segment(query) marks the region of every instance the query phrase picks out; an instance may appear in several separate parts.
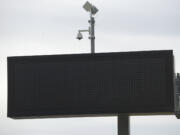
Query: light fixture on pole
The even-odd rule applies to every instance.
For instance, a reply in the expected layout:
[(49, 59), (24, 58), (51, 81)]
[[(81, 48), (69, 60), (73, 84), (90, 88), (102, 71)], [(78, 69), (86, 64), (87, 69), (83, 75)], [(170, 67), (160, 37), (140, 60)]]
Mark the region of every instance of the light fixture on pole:
[(83, 6), (84, 9), (88, 12), (90, 12), (90, 20), (88, 21), (90, 25), (89, 29), (85, 30), (79, 30), (77, 35), (77, 39), (82, 40), (80, 39), (84, 39), (83, 38), (82, 32), (89, 32), (89, 38), (91, 42), (91, 53), (95, 53), (95, 32), (94, 28), (95, 20), (93, 16), (94, 15), (98, 12), (98, 9), (93, 5), (87, 1)]

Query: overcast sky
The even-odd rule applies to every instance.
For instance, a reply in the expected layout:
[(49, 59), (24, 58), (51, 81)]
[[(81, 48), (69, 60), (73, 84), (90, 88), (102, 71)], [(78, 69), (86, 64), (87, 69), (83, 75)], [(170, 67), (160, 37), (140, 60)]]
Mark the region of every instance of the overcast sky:
[[(39, 119), (27, 120), (14, 120), (6, 117), (7, 113), (7, 56), (58, 54), (89, 53), (90, 49), (90, 46), (87, 34), (84, 34), (84, 40), (79, 41), (75, 39), (78, 29), (84, 29), (88, 28), (88, 24), (89, 14), (83, 10), (82, 5), (87, 1), (83, 0), (4, 0), (0, 0), (0, 135), (85, 135), (117, 135), (117, 122), (116, 117), (74, 118)], [(176, 61), (175, 70), (180, 72), (180, 0), (125, 0), (92, 0), (91, 2), (99, 8), (99, 12), (96, 16), (96, 52), (110, 52), (131, 51), (154, 50), (173, 49)], [(131, 135), (180, 135), (180, 120), (178, 120), (173, 116), (145, 116), (131, 117)]]

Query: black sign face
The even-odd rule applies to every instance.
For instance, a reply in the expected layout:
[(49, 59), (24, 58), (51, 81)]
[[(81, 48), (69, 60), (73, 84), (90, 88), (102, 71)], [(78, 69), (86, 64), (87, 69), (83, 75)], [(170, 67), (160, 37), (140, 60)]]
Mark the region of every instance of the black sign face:
[(25, 117), (54, 116), (71, 116), (94, 115), (115, 115), (121, 113), (128, 113), (132, 114), (141, 113), (161, 113), (168, 112), (172, 113), (174, 110), (173, 69), (173, 56), (172, 51), (147, 51), (143, 52), (134, 52), (112, 53), (86, 54), (61, 55), (43, 56), (8, 57), (8, 117), (17, 118)]

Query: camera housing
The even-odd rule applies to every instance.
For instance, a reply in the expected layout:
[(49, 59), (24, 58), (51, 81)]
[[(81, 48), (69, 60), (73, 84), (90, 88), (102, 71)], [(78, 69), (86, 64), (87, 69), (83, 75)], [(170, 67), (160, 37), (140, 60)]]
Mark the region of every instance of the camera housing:
[(93, 5), (87, 1), (83, 6), (83, 7), (87, 12), (91, 12), (94, 16), (98, 11), (98, 9)]
[(83, 36), (81, 32), (78, 32), (77, 37), (78, 41), (79, 40), (83, 39)]

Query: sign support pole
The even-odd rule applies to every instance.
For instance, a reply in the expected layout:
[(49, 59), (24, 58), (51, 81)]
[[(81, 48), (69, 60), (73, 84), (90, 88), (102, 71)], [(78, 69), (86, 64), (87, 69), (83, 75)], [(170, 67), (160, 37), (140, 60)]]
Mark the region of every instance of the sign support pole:
[(129, 115), (127, 114), (119, 114), (117, 119), (118, 123), (117, 121), (118, 127), (118, 135), (130, 135), (130, 124)]
[[(118, 130), (118, 135), (130, 135), (130, 126), (129, 115), (127, 114), (119, 114), (117, 118), (117, 124), (118, 128), (117, 126)], [(95, 29), (94, 31), (95, 20), (93, 16), (92, 18), (92, 12), (90, 12), (90, 20), (88, 21), (90, 24), (89, 32), (90, 36), (89, 38), (91, 42), (91, 54), (94, 54), (95, 52)]]
[[(130, 135), (130, 124), (129, 115), (127, 114), (119, 114), (117, 118), (118, 134), (119, 135)], [(94, 37), (95, 39), (94, 34), (94, 17), (93, 19), (91, 15), (90, 25), (91, 23), (91, 38), (90, 36), (91, 40), (91, 54), (94, 54), (95, 52), (95, 44)]]

